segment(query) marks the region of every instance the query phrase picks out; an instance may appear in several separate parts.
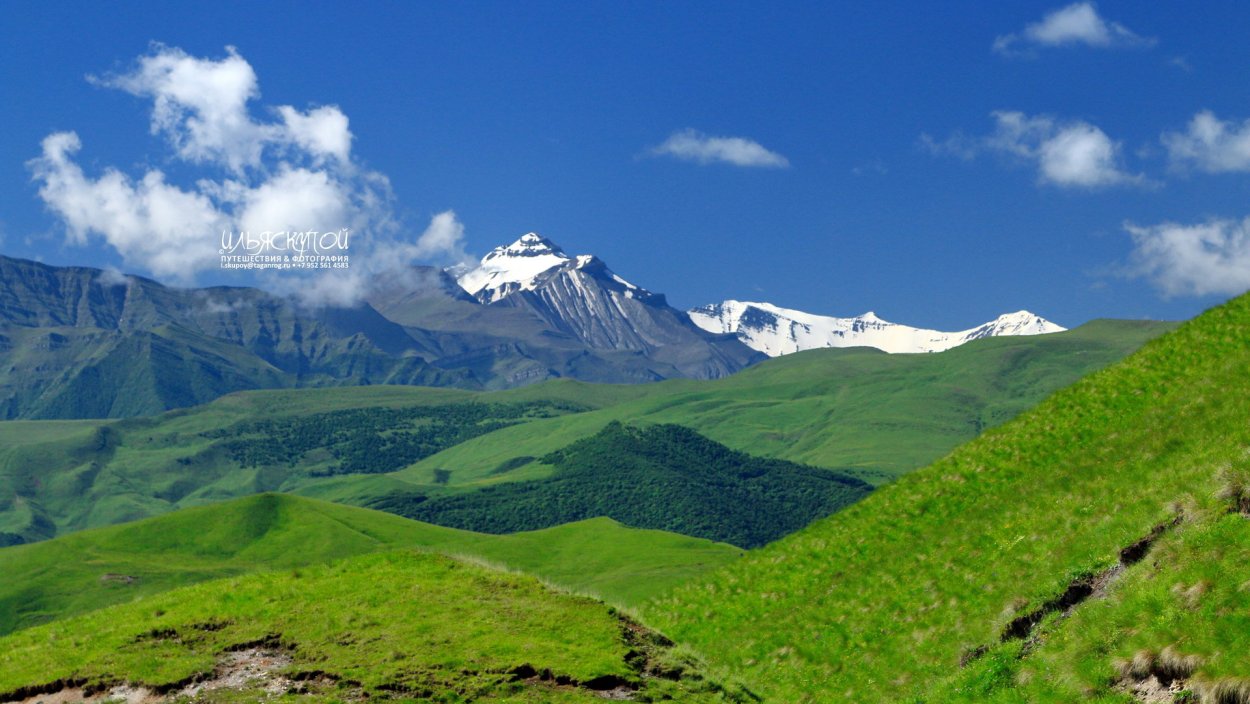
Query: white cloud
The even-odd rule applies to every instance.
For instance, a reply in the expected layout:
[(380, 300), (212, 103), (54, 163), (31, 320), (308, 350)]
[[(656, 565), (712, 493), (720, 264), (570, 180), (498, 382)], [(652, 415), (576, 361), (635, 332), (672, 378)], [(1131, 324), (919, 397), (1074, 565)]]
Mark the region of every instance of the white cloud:
[(789, 161), (782, 155), (767, 149), (753, 140), (739, 137), (711, 137), (690, 128), (673, 134), (661, 144), (648, 150), (650, 154), (658, 156), (671, 156), (679, 159), (703, 164), (716, 163), (725, 163), (744, 167), (785, 168), (789, 167)]
[(1192, 118), (1185, 132), (1174, 132), (1164, 133), (1161, 138), (1173, 165), (1180, 167), (1194, 167), (1211, 173), (1224, 172), (1250, 171), (1250, 119), (1239, 124), (1218, 119), (1211, 111), (1202, 111)]
[(1109, 185), (1132, 181), (1133, 177), (1121, 171), (1116, 165), (1118, 148), (1103, 131), (1089, 124), (1079, 123), (1062, 129), (1052, 137), (1042, 142), (1039, 149), (1040, 172), (1047, 181), (1063, 186), (1081, 186), (1085, 187)]
[(130, 278), (115, 268), (107, 267), (101, 271), (96, 280), (101, 286), (108, 287), (128, 286), (130, 282)]
[(156, 46), (130, 72), (92, 81), (152, 99), (151, 131), (165, 137), (176, 158), (194, 165), (203, 175), (182, 187), (168, 182), (165, 173), (154, 168), (133, 177), (112, 166), (90, 175), (73, 159), (82, 146), (75, 132), (57, 132), (43, 140), (41, 155), (28, 163), (46, 206), (63, 220), (69, 241), (78, 245), (100, 237), (120, 253), (128, 266), (140, 267), (159, 277), (189, 283), (202, 271), (219, 268), (223, 231), (273, 232), (350, 231), (350, 269), (325, 271), (311, 276), (286, 274), (276, 283), (312, 302), (348, 303), (364, 294), (370, 271), (406, 265), (417, 257), (464, 257), (463, 230), (452, 213), (439, 214), (420, 240), (405, 243), (396, 239), (400, 227), (392, 215), (392, 196), (388, 178), (354, 161), (348, 119), (335, 105), (302, 111), (280, 105), (269, 112), (280, 120), (267, 122), (254, 120), (248, 107), (260, 94), (256, 75), (250, 64), (231, 47), (221, 60), (192, 57), (178, 48)]
[(349, 163), (352, 135), (349, 130), (347, 117), (335, 106), (323, 106), (302, 114), (290, 106), (281, 106), (277, 109), (284, 121), (289, 140), (312, 154), (331, 156), (343, 163)]
[(432, 217), (429, 226), (414, 242), (397, 238), (375, 241), (366, 256), (358, 257), (353, 253), (350, 269), (328, 271), (307, 281), (284, 280), (288, 285), (287, 291), (309, 305), (326, 305), (351, 306), (363, 299), (377, 286), (388, 286), (400, 281), (416, 288), (425, 284), (409, 264), (415, 261), (432, 261), (440, 263), (466, 263), (473, 259), (464, 251), (464, 227), (453, 211), (445, 211)]
[(155, 45), (153, 53), (140, 58), (132, 72), (91, 80), (99, 85), (121, 89), (137, 96), (152, 98), (151, 132), (165, 136), (182, 159), (195, 163), (224, 165), (236, 174), (262, 165), (263, 152), (268, 148), (295, 147), (314, 159), (332, 157), (345, 164), (349, 161), (352, 136), (346, 116), (335, 106), (324, 106), (302, 113), (290, 106), (279, 106), (274, 110), (282, 119), (282, 123), (263, 123), (252, 120), (247, 104), (260, 95), (256, 74), (250, 64), (232, 47), (227, 47), (227, 57), (217, 60), (193, 57), (177, 48)]
[(246, 166), (259, 166), (263, 145), (270, 140), (272, 128), (252, 122), (246, 104), (259, 95), (256, 75), (249, 63), (242, 58), (232, 46), (227, 48), (228, 56), (220, 61), (191, 57), (180, 49), (156, 46), (154, 53), (140, 58), (135, 69), (127, 74), (91, 80), (100, 85), (122, 89), (134, 95), (153, 98), (151, 125), (152, 134), (165, 134), (182, 158), (194, 162), (221, 162), (238, 172)]
[(347, 226), (350, 206), (345, 190), (347, 186), (323, 171), (312, 171), (302, 168), (283, 168), (279, 173), (257, 186), (243, 191), (235, 214), (240, 229), (256, 233), (267, 231), (325, 231)]
[(1182, 56), (1176, 56), (1169, 59), (1167, 63), (1169, 65), (1187, 73), (1193, 72), (1193, 67), (1186, 57)]
[(1132, 237), (1135, 245), (1128, 272), (1130, 276), (1147, 278), (1166, 296), (1236, 295), (1250, 289), (1250, 217), (1241, 221), (1229, 220), (1212, 220), (1202, 224), (1184, 225), (1170, 222), (1142, 228), (1129, 223), (1124, 226)]
[(412, 258), (420, 259), (445, 260), (454, 263), (464, 263), (470, 259), (465, 250), (464, 226), (458, 220), (454, 211), (449, 210), (433, 216), (429, 225), (416, 242)]
[(1027, 25), (1022, 32), (998, 36), (993, 44), (994, 51), (1007, 55), (1023, 54), (1036, 47), (1058, 47), (1078, 45), (1100, 48), (1150, 47), (1156, 43), (1156, 39), (1139, 36), (1120, 23), (1106, 20), (1099, 15), (1094, 4), (1090, 2), (1078, 2), (1050, 12), (1040, 21)]
[(984, 152), (996, 152), (1036, 164), (1039, 182), (1068, 188), (1093, 188), (1117, 185), (1149, 185), (1142, 175), (1127, 173), (1120, 164), (1121, 147), (1099, 128), (1083, 121), (1060, 122), (1049, 116), (1029, 116), (1017, 111), (997, 111), (992, 114), (996, 124), (993, 134), (973, 139), (959, 133), (940, 143), (928, 135), (921, 135), (921, 145), (935, 155), (950, 155), (969, 160)]
[(101, 235), (129, 262), (139, 262), (152, 273), (185, 281), (217, 253), (215, 234), (229, 222), (204, 194), (184, 191), (165, 182), (163, 172), (152, 170), (136, 183), (116, 169), (109, 169), (97, 179), (89, 179), (71, 157), (82, 145), (74, 132), (53, 133), (44, 139), (42, 156), (28, 163), (40, 184), (39, 194), (49, 208), (62, 217), (72, 242), (84, 244), (90, 235)]

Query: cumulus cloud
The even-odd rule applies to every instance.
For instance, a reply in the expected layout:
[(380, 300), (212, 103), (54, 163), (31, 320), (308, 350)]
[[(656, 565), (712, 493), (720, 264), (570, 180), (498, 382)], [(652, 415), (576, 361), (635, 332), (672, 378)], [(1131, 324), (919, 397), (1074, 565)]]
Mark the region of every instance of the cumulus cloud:
[(1185, 132), (1167, 132), (1161, 138), (1173, 166), (1195, 168), (1212, 173), (1250, 171), (1250, 119), (1239, 124), (1218, 119), (1211, 111), (1202, 111), (1192, 118)]
[(316, 305), (354, 306), (378, 286), (394, 285), (398, 282), (414, 287), (420, 287), (428, 283), (409, 265), (416, 261), (450, 264), (470, 263), (473, 259), (464, 251), (464, 228), (452, 210), (434, 215), (425, 231), (413, 241), (397, 238), (373, 241), (367, 256), (358, 257), (353, 253), (350, 268), (303, 280), (288, 277), (281, 280), (277, 288), (298, 298), (306, 304)]
[(277, 111), (283, 119), (286, 130), (286, 140), (315, 155), (333, 157), (345, 164), (349, 162), (352, 135), (348, 128), (348, 118), (335, 106), (323, 106), (302, 114), (290, 106), (280, 106)]
[(992, 114), (996, 124), (994, 132), (986, 136), (973, 138), (958, 134), (940, 142), (927, 135), (921, 135), (921, 145), (933, 154), (971, 159), (985, 152), (1004, 154), (1036, 165), (1039, 183), (1071, 188), (1091, 188), (1131, 184), (1146, 185), (1145, 177), (1125, 171), (1120, 164), (1121, 146), (1098, 127), (1083, 121), (1060, 122), (1050, 116), (1028, 116), (1018, 111), (997, 111)]
[(661, 144), (650, 149), (649, 154), (656, 156), (668, 156), (701, 164), (724, 163), (744, 167), (773, 168), (786, 168), (791, 164), (783, 155), (769, 150), (753, 140), (740, 137), (715, 137), (706, 135), (692, 129), (686, 129), (673, 134)]
[(454, 264), (466, 263), (471, 260), (465, 249), (464, 225), (458, 221), (455, 211), (448, 210), (433, 216), (428, 227), (417, 240), (411, 256), (416, 259), (444, 261)]
[(216, 234), (230, 222), (204, 194), (186, 191), (165, 182), (164, 173), (151, 169), (137, 182), (111, 167), (96, 179), (88, 178), (71, 157), (82, 147), (78, 136), (70, 131), (51, 134), (42, 141), (42, 156), (29, 163), (36, 180), (41, 182), (39, 194), (49, 208), (62, 217), (71, 241), (84, 245), (92, 234), (103, 236), (127, 261), (137, 263), (158, 276), (187, 280), (216, 255)]
[(261, 166), (265, 149), (292, 146), (315, 158), (332, 157), (344, 163), (349, 159), (352, 136), (348, 127), (348, 118), (335, 106), (323, 106), (302, 113), (291, 106), (278, 106), (275, 110), (283, 122), (266, 123), (255, 121), (249, 111), (249, 103), (260, 96), (257, 77), (251, 65), (232, 47), (227, 47), (227, 56), (219, 60), (192, 57), (180, 49), (157, 45), (151, 55), (140, 57), (135, 68), (127, 73), (91, 79), (95, 84), (118, 89), (153, 100), (150, 128), (153, 134), (165, 135), (181, 158), (194, 163), (223, 164), (236, 173)]
[(193, 57), (176, 48), (156, 45), (127, 72), (89, 80), (100, 86), (119, 89), (152, 101), (150, 131), (165, 139), (175, 158), (203, 173), (191, 183), (176, 185), (158, 168), (131, 176), (112, 166), (90, 175), (74, 159), (82, 144), (75, 132), (57, 132), (43, 139), (41, 155), (27, 162), (46, 207), (64, 222), (68, 240), (79, 245), (98, 237), (117, 250), (129, 266), (139, 267), (159, 277), (189, 283), (202, 271), (218, 268), (224, 232), (313, 232), (350, 231), (350, 269), (323, 272), (313, 276), (282, 276), (276, 287), (286, 287), (309, 300), (349, 303), (364, 294), (369, 272), (407, 264), (417, 257), (463, 256), (463, 229), (452, 214), (440, 214), (420, 240), (399, 241), (400, 227), (392, 213), (392, 194), (386, 175), (367, 169), (353, 157), (348, 117), (336, 106), (321, 106), (302, 111), (286, 104), (262, 111), (272, 119), (257, 119), (250, 108), (260, 95), (258, 77), (250, 64), (232, 47), (220, 59)]
[(1187, 225), (1168, 222), (1144, 228), (1128, 223), (1124, 226), (1133, 239), (1134, 245), (1128, 275), (1135, 277), (1147, 278), (1166, 296), (1236, 295), (1250, 289), (1250, 217), (1240, 221), (1219, 219), (1193, 225)]
[(994, 51), (1006, 55), (1025, 55), (1037, 48), (1082, 45), (1097, 48), (1119, 48), (1150, 47), (1157, 43), (1155, 39), (1138, 35), (1120, 23), (1106, 20), (1099, 15), (1094, 4), (1090, 2), (1078, 2), (1050, 12), (1039, 21), (1028, 25), (1021, 32), (998, 36), (993, 43)]

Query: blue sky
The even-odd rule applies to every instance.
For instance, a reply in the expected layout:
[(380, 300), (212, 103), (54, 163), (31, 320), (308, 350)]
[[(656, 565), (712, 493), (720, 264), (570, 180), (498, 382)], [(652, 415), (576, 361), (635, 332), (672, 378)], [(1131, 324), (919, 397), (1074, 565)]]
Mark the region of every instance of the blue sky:
[[(1096, 317), (1184, 319), (1249, 287), (1250, 94), (1240, 78), (1250, 67), (1250, 7), (1242, 3), (788, 3), (423, 3), (275, 4), (5, 3), (0, 29), (4, 108), (0, 115), (0, 252), (55, 263), (114, 267), (180, 283), (247, 283), (290, 289), (291, 274), (220, 272), (214, 258), (219, 224), (262, 223), (266, 214), (285, 213), (327, 188), (342, 196), (341, 208), (316, 211), (325, 229), (354, 225), (353, 272), (366, 278), (394, 260), (451, 261), (538, 230), (574, 253), (597, 253), (618, 273), (684, 307), (735, 297), (840, 316), (872, 310), (891, 321), (956, 330), (1023, 307), (1070, 327)], [(204, 116), (193, 105), (207, 94), (187, 85), (217, 66), (255, 82), (240, 112)], [(135, 213), (163, 198), (177, 207)], [(227, 96), (239, 86), (210, 84)]]

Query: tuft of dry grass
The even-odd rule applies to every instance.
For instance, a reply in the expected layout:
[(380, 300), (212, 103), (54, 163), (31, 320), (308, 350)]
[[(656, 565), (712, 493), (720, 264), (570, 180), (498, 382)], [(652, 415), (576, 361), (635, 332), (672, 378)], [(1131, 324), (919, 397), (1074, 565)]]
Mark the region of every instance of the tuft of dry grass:
[(1215, 493), (1216, 498), (1222, 501), (1227, 501), (1230, 505), (1230, 511), (1250, 515), (1250, 471), (1243, 469), (1234, 469), (1225, 467), (1220, 473), (1220, 489)]
[(1250, 679), (1229, 677), (1220, 679), (1213, 682), (1198, 684), (1198, 689), (1203, 704), (1250, 704)]
[(1130, 659), (1116, 661), (1115, 666), (1122, 680), (1142, 681), (1154, 675), (1162, 682), (1166, 683), (1176, 680), (1188, 679), (1202, 663), (1201, 655), (1184, 655), (1173, 646), (1167, 646), (1159, 653), (1146, 649), (1140, 650)]
[(1173, 586), (1171, 592), (1188, 608), (1192, 609), (1198, 606), (1202, 598), (1210, 589), (1213, 585), (1210, 581), (1205, 579), (1188, 586), (1182, 583), (1178, 583)]
[(1187, 655), (1181, 653), (1173, 646), (1167, 646), (1159, 654), (1154, 665), (1154, 673), (1158, 675), (1161, 681), (1189, 679), (1202, 663), (1201, 656), (1191, 654)]
[(1115, 666), (1122, 680), (1143, 680), (1150, 676), (1154, 668), (1157, 655), (1151, 650), (1145, 649), (1137, 652), (1130, 660), (1117, 660)]

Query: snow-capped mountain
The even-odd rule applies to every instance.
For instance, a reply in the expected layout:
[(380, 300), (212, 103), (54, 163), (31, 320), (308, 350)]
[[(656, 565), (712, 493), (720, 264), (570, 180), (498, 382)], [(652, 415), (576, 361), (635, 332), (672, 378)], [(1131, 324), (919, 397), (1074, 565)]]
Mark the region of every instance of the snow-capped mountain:
[(479, 266), (460, 274), (458, 281), (462, 288), (483, 303), (493, 303), (519, 291), (533, 291), (562, 273), (572, 270), (586, 271), (621, 291), (622, 295), (632, 298), (647, 298), (653, 294), (612, 273), (601, 260), (592, 255), (568, 256), (558, 245), (536, 233), (531, 232), (524, 235), (511, 244), (495, 248), (482, 259)]
[(592, 255), (570, 256), (551, 241), (531, 231), (509, 245), (498, 247), (487, 254), (476, 268), (457, 273), (460, 286), (481, 303), (493, 308), (506, 307), (520, 308), (541, 320), (547, 329), (573, 337), (592, 349), (644, 355), (662, 366), (675, 366), (683, 375), (704, 378), (725, 376), (761, 358), (732, 336), (708, 334), (692, 323), (685, 313), (669, 306), (664, 296), (646, 290), (613, 273), (602, 260)]
[(691, 320), (702, 329), (715, 333), (733, 333), (748, 346), (773, 357), (814, 348), (868, 346), (892, 353), (922, 353), (943, 351), (983, 337), (1011, 335), (1031, 335), (1061, 332), (1064, 328), (1027, 311), (1005, 314), (985, 324), (964, 331), (948, 332), (911, 327), (882, 320), (872, 312), (849, 318), (822, 316), (776, 306), (766, 303), (728, 300), (722, 303), (705, 305), (688, 311)]

